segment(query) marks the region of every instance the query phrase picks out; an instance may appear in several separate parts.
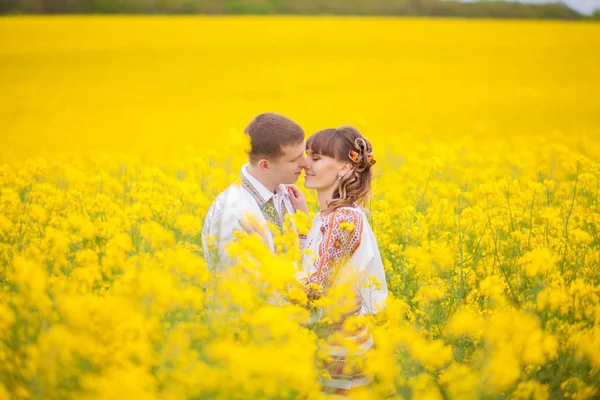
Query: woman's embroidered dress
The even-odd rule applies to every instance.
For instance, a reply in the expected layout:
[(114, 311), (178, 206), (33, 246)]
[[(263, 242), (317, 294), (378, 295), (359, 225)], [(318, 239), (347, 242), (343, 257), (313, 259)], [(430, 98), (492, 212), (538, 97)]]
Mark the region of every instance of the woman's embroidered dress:
[[(344, 330), (344, 321), (348, 316), (357, 315), (375, 314), (382, 308), (387, 296), (387, 288), (383, 266), (374, 236), (364, 212), (356, 207), (341, 207), (323, 218), (318, 214), (315, 218), (307, 243), (308, 254), (303, 258), (306, 277), (302, 282), (306, 285), (309, 298), (316, 299), (337, 285), (347, 291), (347, 298), (357, 300), (348, 302), (355, 305), (350, 309), (344, 310), (343, 317), (327, 326), (325, 334), (330, 358), (323, 366), (327, 373), (321, 380), (324, 393), (346, 396), (350, 391), (369, 385), (373, 378), (364, 372), (364, 365), (374, 344), (372, 336), (365, 324), (361, 325), (350, 331)], [(354, 280), (351, 285), (343, 285), (350, 282), (349, 277)], [(381, 285), (376, 285), (372, 281), (378, 281)]]

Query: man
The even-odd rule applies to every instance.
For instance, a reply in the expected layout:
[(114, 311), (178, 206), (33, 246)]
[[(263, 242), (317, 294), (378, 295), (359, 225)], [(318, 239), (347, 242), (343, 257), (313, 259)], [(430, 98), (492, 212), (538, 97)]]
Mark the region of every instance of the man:
[[(250, 137), (251, 146), (248, 155), (250, 162), (242, 167), (240, 182), (231, 185), (219, 195), (209, 209), (203, 227), (203, 243), (205, 258), (210, 269), (229, 265), (231, 261), (225, 249), (225, 245), (233, 240), (235, 230), (248, 231), (248, 215), (254, 217), (261, 226), (269, 222), (282, 229), (285, 214), (296, 212), (290, 201), (286, 185), (296, 183), (306, 163), (304, 132), (298, 124), (283, 115), (272, 113), (264, 113), (255, 117), (245, 129), (245, 134)], [(272, 252), (274, 251), (273, 234), (268, 230), (263, 232), (265, 239)]]

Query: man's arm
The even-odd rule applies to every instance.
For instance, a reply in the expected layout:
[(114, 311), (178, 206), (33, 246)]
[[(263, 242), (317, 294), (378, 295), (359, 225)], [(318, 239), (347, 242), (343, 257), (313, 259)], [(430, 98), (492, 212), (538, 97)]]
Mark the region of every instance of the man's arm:
[(227, 244), (234, 240), (234, 231), (237, 230), (243, 231), (243, 230), (235, 211), (232, 207), (226, 207), (226, 202), (221, 199), (217, 199), (210, 208), (207, 213), (204, 223), (202, 235), (204, 254), (209, 269), (218, 270), (233, 264), (233, 261), (225, 249)]

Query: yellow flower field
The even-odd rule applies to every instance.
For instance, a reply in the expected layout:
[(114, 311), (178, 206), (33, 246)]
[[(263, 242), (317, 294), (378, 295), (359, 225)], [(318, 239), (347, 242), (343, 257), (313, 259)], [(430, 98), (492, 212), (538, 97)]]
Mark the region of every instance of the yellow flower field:
[[(364, 398), (496, 399), (598, 398), (600, 387), (600, 25), (593, 23), (317, 17), (0, 17), (0, 399), (81, 398), (100, 399), (319, 398), (320, 324), (311, 324), (305, 295), (291, 284), (298, 251), (272, 256), (256, 236), (243, 236), (231, 249), (243, 262), (216, 276), (203, 261), (201, 232), (204, 215), (217, 194), (236, 179), (245, 158), (244, 127), (258, 112), (277, 111), (294, 119), (310, 134), (320, 128), (352, 124), (374, 143), (376, 178), (369, 216), (384, 260), (391, 296), (385, 311), (370, 321), (377, 347), (367, 367), (377, 379)], [(294, 237), (283, 235), (279, 244), (292, 249)], [(313, 213), (317, 207), (315, 195), (307, 193)], [(332, 296), (323, 306), (342, 301)]]

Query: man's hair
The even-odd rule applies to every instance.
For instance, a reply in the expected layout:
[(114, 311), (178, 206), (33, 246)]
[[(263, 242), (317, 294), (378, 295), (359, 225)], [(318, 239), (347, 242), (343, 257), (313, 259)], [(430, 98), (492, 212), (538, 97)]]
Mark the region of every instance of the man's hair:
[(251, 163), (254, 163), (263, 158), (274, 160), (283, 155), (282, 146), (299, 144), (303, 142), (305, 137), (304, 131), (297, 123), (282, 115), (275, 113), (263, 113), (256, 116), (245, 129), (245, 134), (250, 137), (251, 147), (248, 155)]

